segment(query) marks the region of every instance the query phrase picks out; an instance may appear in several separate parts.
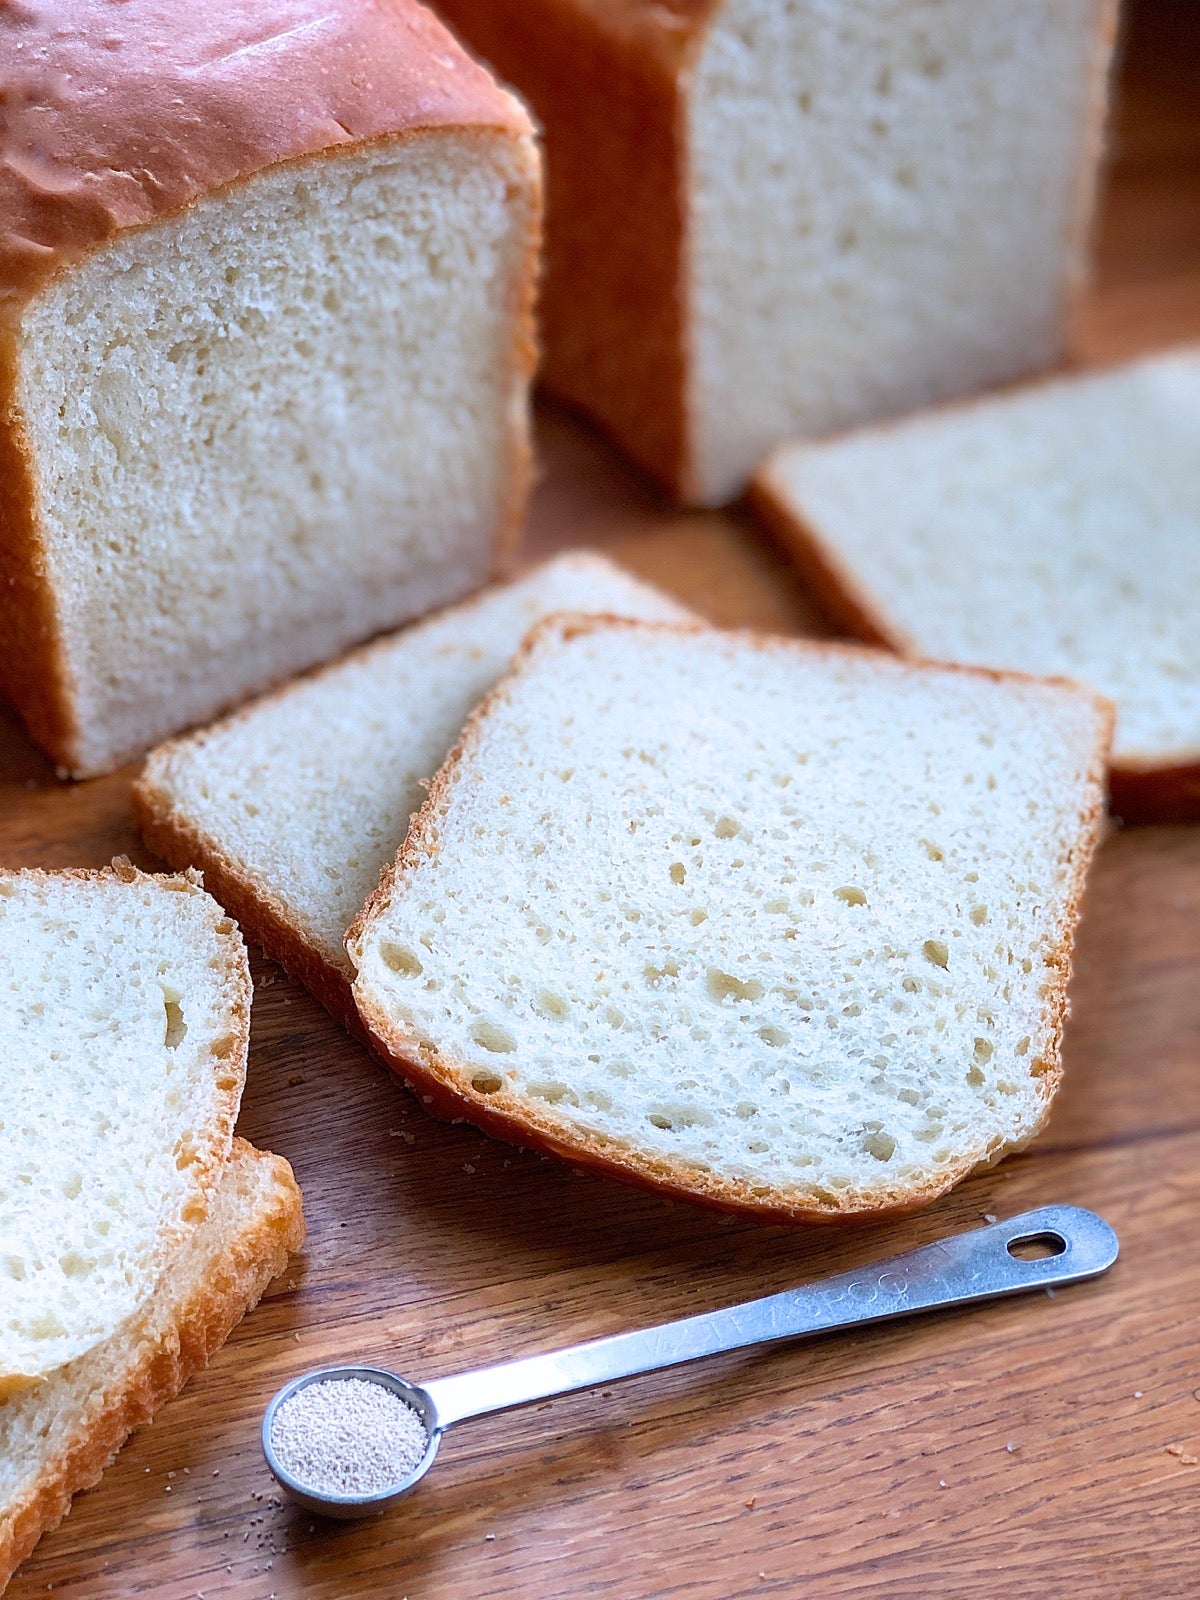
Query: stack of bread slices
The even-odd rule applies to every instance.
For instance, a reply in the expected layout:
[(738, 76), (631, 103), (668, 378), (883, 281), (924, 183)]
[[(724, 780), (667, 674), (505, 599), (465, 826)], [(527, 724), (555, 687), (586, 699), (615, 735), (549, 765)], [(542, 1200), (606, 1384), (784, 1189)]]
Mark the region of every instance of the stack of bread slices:
[(251, 992), (245, 949), (236, 927), (193, 874), (154, 878), (119, 861), (106, 871), (0, 872), (0, 1301), (0, 1590), (40, 1536), (63, 1517), (75, 1492), (94, 1483), (129, 1434), (206, 1364), (304, 1238), (300, 1198), (288, 1163), (233, 1136), (246, 1068)]

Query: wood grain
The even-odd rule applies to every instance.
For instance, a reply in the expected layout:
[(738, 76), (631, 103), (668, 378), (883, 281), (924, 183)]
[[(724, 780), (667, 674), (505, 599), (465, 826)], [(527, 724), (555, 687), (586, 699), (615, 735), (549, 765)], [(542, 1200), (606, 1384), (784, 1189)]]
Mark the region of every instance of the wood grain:
[[(275, 965), (257, 958), (251, 1074), (240, 1131), (292, 1159), (307, 1197), (308, 1248), (202, 1377), (138, 1437), (13, 1581), (10, 1600), (150, 1594), (169, 1600), (518, 1597), (858, 1597), (1189, 1597), (1200, 1585), (1200, 1391), (1200, 1264), (1194, 1243), (1200, 1183), (1200, 828), (1115, 830), (1100, 851), (1080, 937), (1064, 1087), (1049, 1131), (1034, 1147), (907, 1223), (845, 1234), (761, 1228), (670, 1205), (489, 1142), (470, 1128), (438, 1126)], [(328, 1358), (375, 1357), (421, 1378), (758, 1295), (1004, 1213), (1056, 1200), (1100, 1209), (1122, 1236), (1123, 1259), (1107, 1280), (1060, 1294), (718, 1362), (467, 1426), (447, 1439), (434, 1476), (403, 1507), (371, 1526), (324, 1527), (280, 1503), (258, 1454), (256, 1426), (269, 1393), (294, 1371)], [(1141, 10), (1128, 47), (1121, 143), (1105, 206), (1097, 286), (1079, 322), (1078, 355), (1093, 362), (1200, 332), (1200, 6), (1163, 0)], [(722, 622), (816, 632), (822, 625), (770, 542), (742, 515), (672, 513), (606, 449), (561, 411), (541, 415), (543, 476), (525, 550), (530, 558), (574, 542), (597, 544)], [(0, 712), (0, 861), (33, 865), (102, 864), (121, 851), (152, 867), (128, 825), (129, 775), (65, 787)]]

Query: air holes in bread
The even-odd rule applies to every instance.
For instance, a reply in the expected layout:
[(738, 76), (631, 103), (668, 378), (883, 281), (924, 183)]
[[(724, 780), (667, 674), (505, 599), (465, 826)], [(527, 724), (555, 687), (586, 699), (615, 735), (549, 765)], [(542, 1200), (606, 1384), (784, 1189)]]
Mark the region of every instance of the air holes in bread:
[(175, 1049), (182, 1043), (188, 1031), (180, 1003), (181, 996), (178, 991), (164, 986), (162, 990), (164, 1013), (164, 1043), (167, 1048)]
[(494, 1053), (511, 1053), (517, 1049), (517, 1041), (511, 1032), (498, 1024), (484, 1021), (473, 1024), (470, 1031), (473, 1041), (482, 1048)]
[(389, 970), (406, 977), (413, 977), (421, 975), (424, 969), (420, 960), (412, 950), (393, 941), (384, 940), (380, 945), (380, 957)]
[(504, 1086), (503, 1081), (498, 1075), (484, 1072), (478, 1072), (471, 1079), (471, 1088), (481, 1094), (490, 1095), (499, 1092)]
[(928, 939), (922, 944), (922, 953), (926, 960), (932, 964), (944, 969), (948, 969), (949, 961), (949, 954), (948, 947), (944, 941)]
[(707, 974), (706, 985), (709, 995), (718, 1002), (730, 998), (741, 1001), (760, 999), (764, 992), (762, 983), (758, 979), (740, 980), (733, 975), (716, 968), (710, 968)]

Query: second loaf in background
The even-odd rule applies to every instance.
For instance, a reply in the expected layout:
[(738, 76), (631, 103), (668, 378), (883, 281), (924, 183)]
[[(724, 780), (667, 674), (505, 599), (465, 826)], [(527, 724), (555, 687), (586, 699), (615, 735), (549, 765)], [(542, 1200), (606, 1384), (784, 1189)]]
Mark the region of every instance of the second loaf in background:
[(529, 476), (528, 384), (533, 364), (532, 306), (540, 212), (539, 161), (527, 116), (414, 0), (202, 0), (61, 1), (6, 10), (0, 37), (6, 156), (0, 175), (0, 684), (55, 764), (78, 777), (107, 771), (163, 738), (361, 640), (468, 592), (492, 575), (522, 519)]
[(1075, 685), (904, 662), (882, 652), (642, 623), (560, 618), (544, 623), (479, 712), (435, 781), (391, 872), (348, 936), (356, 1004), (378, 1045), (436, 1109), (613, 1175), (755, 1214), (811, 1221), (913, 1208), (1030, 1139), (1043, 1123), (1058, 1080), (1072, 933), (1101, 815), (1111, 708)]
[(1116, 0), (795, 0), (441, 0), (440, 12), (529, 102), (544, 128), (548, 191), (547, 273), (542, 303), (545, 382), (596, 417), (638, 462), (687, 502), (720, 503), (736, 495), (766, 452), (788, 437), (815, 435), (1005, 380), (1054, 364), (1062, 350), (1069, 304), (1084, 267), (1117, 9)]
[(299, 978), (342, 1021), (358, 1029), (344, 934), (392, 860), (426, 794), (424, 784), (440, 767), (473, 707), (506, 669), (530, 626), (556, 611), (601, 612), (665, 622), (688, 618), (685, 608), (598, 556), (579, 553), (557, 557), (513, 582), (490, 590), (279, 691), (208, 729), (169, 743), (152, 753), (133, 792), (134, 820), (149, 845), (173, 864), (203, 866), (207, 884), (250, 934)]

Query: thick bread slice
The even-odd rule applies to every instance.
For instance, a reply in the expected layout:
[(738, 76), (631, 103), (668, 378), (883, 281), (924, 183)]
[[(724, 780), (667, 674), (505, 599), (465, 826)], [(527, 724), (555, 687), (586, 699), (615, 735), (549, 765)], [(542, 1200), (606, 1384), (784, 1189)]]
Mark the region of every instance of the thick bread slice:
[(424, 783), (439, 768), (472, 708), (509, 664), (528, 628), (554, 611), (599, 612), (666, 622), (690, 617), (684, 608), (600, 557), (576, 552), (551, 560), (510, 585), (500, 586), (316, 673), (206, 730), (168, 744), (152, 753), (133, 791), (134, 818), (148, 845), (174, 865), (203, 865), (209, 886), (252, 936), (302, 980), (337, 1017), (358, 1029), (344, 935), (405, 836), (410, 817), (425, 801)]
[(42, 1534), (62, 1520), (75, 1493), (96, 1483), (132, 1430), (146, 1421), (206, 1364), (304, 1239), (301, 1200), (288, 1163), (237, 1139), (205, 1221), (194, 1229), (142, 1311), (107, 1340), (50, 1376), (46, 1382), (0, 1402), (0, 1591)]
[(912, 1208), (1025, 1142), (1041, 1127), (1058, 1080), (1069, 954), (1083, 880), (1100, 824), (1111, 707), (1075, 685), (900, 661), (873, 651), (707, 631), (560, 617), (545, 624), (483, 707), (433, 786), (392, 871), (347, 937), (359, 1013), (380, 1046), (431, 1102), (505, 1136), (646, 1184), (743, 1211), (805, 1221)]
[(1118, 707), (1111, 776), (1114, 809), (1127, 818), (1200, 817), (1200, 639), (1194, 609), (1200, 583), (1200, 345), (1096, 373), (1062, 379), (820, 443), (785, 447), (760, 468), (753, 488), (757, 506), (797, 559), (832, 616), (859, 636), (926, 657), (1075, 677), (1107, 694)]
[(252, 984), (239, 930), (193, 875), (152, 878), (119, 861), (106, 871), (0, 872), (0, 1394), (43, 1377), (106, 1339), (148, 1298), (175, 1248), (203, 1217), (229, 1152), (245, 1074)]

